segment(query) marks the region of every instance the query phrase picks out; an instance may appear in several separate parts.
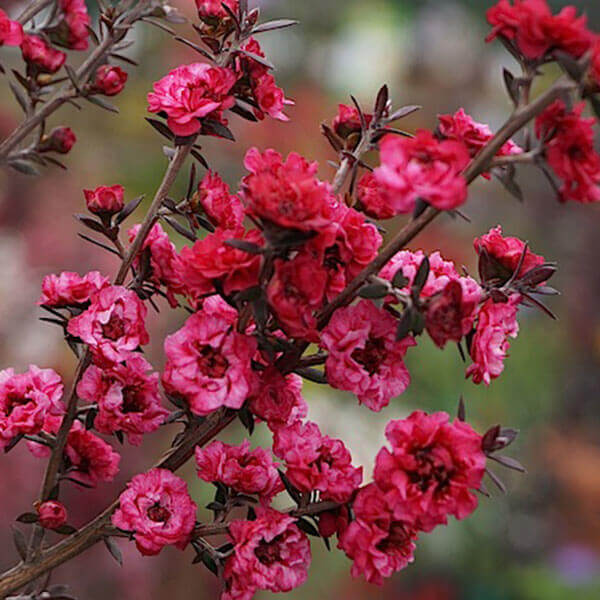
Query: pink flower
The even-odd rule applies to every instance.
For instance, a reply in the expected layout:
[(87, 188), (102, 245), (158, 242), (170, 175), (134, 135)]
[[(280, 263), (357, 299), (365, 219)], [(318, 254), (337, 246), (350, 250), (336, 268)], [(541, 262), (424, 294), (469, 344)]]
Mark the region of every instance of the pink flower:
[(127, 485), (127, 489), (119, 497), (120, 505), (111, 518), (113, 525), (121, 529), (134, 532), (137, 547), (142, 555), (157, 555), (166, 545), (174, 545), (180, 549), (184, 549), (188, 542), (195, 524), (197, 507), (189, 495), (185, 481), (165, 469), (155, 468), (145, 473), (136, 475)]
[(86, 430), (80, 422), (76, 421), (69, 433), (64, 451), (65, 459), (69, 476), (85, 485), (94, 487), (99, 482), (112, 482), (119, 470), (120, 455), (106, 442), (91, 432)]
[[(269, 72), (268, 67), (244, 53), (239, 53), (236, 59), (236, 71), (241, 82), (236, 86), (236, 90), (249, 97), (248, 99), (258, 106), (254, 110), (255, 116), (260, 119), (264, 119), (265, 113), (273, 118), (286, 122), (290, 119), (283, 113), (284, 105), (294, 105), (293, 101), (286, 99), (283, 90), (276, 85), (275, 78)], [(240, 47), (243, 51), (259, 57), (266, 58), (258, 41), (251, 37)]]
[(354, 578), (363, 575), (368, 582), (382, 586), (384, 579), (403, 569), (414, 560), (416, 533), (414, 529), (405, 523), (393, 519), (393, 510), (382, 491), (374, 484), (370, 484), (360, 489), (352, 506), (356, 519), (339, 533), (339, 546), (353, 561), (351, 573)]
[(93, 92), (102, 94), (108, 96), (113, 96), (119, 94), (124, 88), (129, 75), (119, 67), (106, 64), (102, 64), (96, 71), (92, 85)]
[(118, 184), (110, 186), (100, 186), (93, 190), (88, 189), (84, 189), (84, 194), (88, 210), (94, 214), (105, 215), (111, 215), (120, 212), (124, 206), (124, 187)]
[(377, 308), (371, 301), (362, 301), (358, 304), (338, 309), (321, 333), (321, 345), (330, 352), (325, 365), (328, 382), (334, 388), (350, 391), (356, 394), (360, 403), (375, 411), (379, 411), (389, 403), (390, 399), (403, 393), (410, 382), (410, 375), (403, 360), (408, 348), (417, 344), (411, 336), (396, 342), (397, 322), (387, 311)]
[(367, 171), (358, 182), (357, 188), (357, 192), (359, 203), (359, 209), (369, 216), (376, 219), (389, 219), (397, 214), (393, 207), (388, 201), (387, 197), (382, 191), (375, 176), (371, 172)]
[(453, 515), (458, 519), (463, 519), (473, 512), (477, 506), (477, 498), (473, 491), (479, 488), (485, 471), (485, 457), (481, 445), (481, 437), (467, 424), (458, 420), (451, 424), (446, 413), (435, 413), (428, 415), (421, 411), (415, 411), (406, 419), (391, 421), (386, 428), (386, 436), (391, 446), (390, 450), (384, 447), (377, 455), (374, 473), (375, 484), (385, 493), (386, 499), (393, 508), (394, 519), (429, 533), (436, 525), (447, 524), (447, 515)]
[[(509, 278), (517, 268), (525, 247), (525, 243), (521, 240), (515, 237), (503, 237), (502, 228), (498, 225), (482, 236), (474, 240), (474, 248), (479, 255), (484, 251), (502, 267), (506, 270), (506, 278)], [(544, 257), (533, 253), (527, 249), (523, 263), (517, 277), (521, 277), (529, 271), (534, 268), (545, 263)]]
[[(344, 139), (354, 134), (360, 134), (362, 129), (361, 121), (359, 113), (356, 107), (339, 103), (338, 108), (338, 112), (332, 122), (332, 128), (337, 135)], [(372, 122), (372, 115), (368, 114), (364, 114), (367, 127)]]
[(476, 314), (476, 308), (482, 297), (481, 287), (472, 279), (468, 277), (462, 277), (450, 281), (439, 295), (432, 297), (425, 312), (426, 328), (433, 341), (438, 347), (443, 348), (448, 341), (460, 342), (463, 337), (471, 331)]
[[(421, 292), (421, 296), (427, 298), (442, 291), (451, 280), (460, 279), (453, 262), (444, 259), (438, 250), (428, 256), (430, 265), (429, 275)], [(408, 281), (407, 286), (400, 291), (408, 293), (425, 255), (421, 250), (415, 252), (404, 250), (397, 253), (382, 269), (380, 273), (381, 277), (389, 281), (393, 280), (395, 274), (401, 269), (404, 276)]]
[[(465, 145), (471, 158), (475, 157), (488, 142), (495, 136), (488, 125), (477, 122), (462, 109), (461, 107), (454, 115), (439, 115), (439, 133), (446, 139), (461, 142)], [(496, 156), (505, 156), (519, 154), (523, 152), (521, 148), (510, 139), (501, 147)], [(485, 175), (487, 179), (490, 175)]]
[(51, 274), (44, 277), (42, 284), (42, 293), (37, 303), (40, 305), (56, 308), (61, 308), (69, 306), (79, 306), (88, 302), (93, 294), (110, 285), (110, 280), (106, 277), (102, 276), (98, 271), (92, 271), (82, 277), (78, 274), (74, 272), (63, 272), (59, 275)]
[(362, 481), (362, 467), (353, 467), (351, 455), (341, 440), (322, 435), (316, 423), (295, 421), (292, 425), (278, 429), (274, 434), (273, 453), (286, 462), (287, 469), (286, 474), (291, 483), (301, 492), (308, 493), (318, 490), (322, 499), (343, 503), (349, 500)]
[(224, 230), (219, 228), (213, 233), (209, 234), (203, 239), (196, 242), (192, 248), (184, 247), (181, 252), (182, 273), (188, 289), (192, 296), (198, 297), (214, 291), (216, 282), (222, 285), (224, 293), (228, 295), (234, 292), (244, 290), (257, 284), (260, 265), (260, 256), (236, 248), (228, 244), (228, 240), (239, 240), (261, 246), (263, 242), (260, 230), (254, 229), (246, 232), (241, 227), (236, 230)]
[(307, 406), (301, 394), (302, 384), (302, 378), (294, 374), (283, 375), (272, 365), (263, 371), (258, 372), (259, 381), (256, 387), (256, 392), (249, 399), (248, 407), (255, 416), (265, 421), (270, 430), (275, 431), (305, 417), (307, 413)]
[(600, 36), (598, 36), (593, 46), (592, 51), (590, 73), (593, 83), (596, 89), (600, 90)]
[(78, 139), (69, 127), (61, 126), (53, 129), (50, 134), (43, 137), (36, 149), (40, 152), (56, 152), (62, 154), (68, 154)]
[(228, 12), (223, 8), (222, 4), (226, 4), (234, 14), (238, 15), (239, 5), (238, 0), (195, 0), (199, 16), (203, 20), (211, 21), (230, 18)]
[(480, 308), (475, 334), (470, 344), (470, 355), (474, 363), (467, 368), (467, 377), (472, 376), (475, 384), (483, 382), (487, 385), (491, 384), (491, 379), (497, 378), (505, 368), (503, 362), (507, 355), (509, 347), (508, 336), (515, 338), (520, 328), (516, 320), (518, 296), (506, 303), (494, 303), (491, 299), (486, 301)]
[(49, 73), (55, 73), (62, 67), (66, 59), (66, 54), (53, 48), (43, 39), (34, 35), (25, 35), (21, 45), (21, 49), (24, 60), (28, 63), (35, 66), (40, 72)]
[(227, 185), (218, 174), (209, 171), (202, 180), (198, 187), (198, 193), (195, 197), (201, 206), (211, 223), (217, 227), (227, 230), (237, 230), (242, 224), (244, 217), (244, 209), (242, 203), (236, 195), (232, 195)]
[(87, 368), (77, 387), (77, 393), (80, 398), (91, 403), (97, 403), (98, 413), (94, 421), (94, 426), (100, 433), (111, 434), (120, 431), (126, 434), (130, 443), (137, 445), (141, 443), (143, 434), (156, 431), (169, 413), (162, 407), (158, 386), (158, 374), (150, 371), (153, 367), (140, 355), (132, 353), (125, 361), (102, 370), (94, 365)]
[(281, 155), (273, 150), (267, 150), (261, 154), (257, 148), (251, 148), (246, 154), (244, 162), (245, 168), (251, 173), (242, 180), (242, 197), (248, 214), (284, 228), (290, 228), (305, 231), (320, 231), (330, 226), (332, 218), (332, 206), (335, 201), (329, 184), (319, 181), (316, 177), (318, 166), (316, 162), (310, 163), (296, 153), (291, 153), (284, 162)]
[[(111, 482), (119, 471), (120, 455), (105, 441), (84, 427), (81, 422), (77, 420), (73, 424), (68, 434), (63, 456), (66, 472), (71, 479), (78, 482), (87, 487), (94, 487), (100, 482)], [(51, 434), (58, 434), (63, 417), (48, 415), (45, 420), (42, 431)], [(36, 442), (27, 441), (27, 447), (36, 458), (47, 458), (50, 453), (49, 448)]]
[[(151, 271), (148, 275), (148, 279), (158, 286), (165, 285), (168, 300), (171, 306), (175, 307), (179, 304), (175, 298), (175, 294), (185, 294), (188, 290), (183, 274), (183, 268), (182, 261), (175, 246), (171, 241), (168, 235), (163, 229), (160, 223), (156, 223), (152, 228), (145, 239), (139, 254), (134, 261), (134, 266), (139, 269), (142, 252), (147, 251), (149, 255)], [(134, 241), (140, 230), (141, 225), (137, 224), (127, 231), (130, 244)]]
[(62, 402), (63, 384), (59, 375), (51, 369), (41, 369), (34, 365), (30, 365), (29, 370), (22, 374), (16, 374), (12, 368), (0, 371), (0, 448), (6, 447), (16, 436), (24, 434), (37, 434), (42, 430), (45, 419), (48, 415), (61, 415), (64, 411), (64, 406)]
[(60, 7), (64, 14), (64, 20), (59, 26), (61, 42), (71, 49), (78, 50), (86, 50), (88, 47), (89, 27), (91, 22), (85, 2), (85, 0), (60, 0)]
[(563, 100), (558, 100), (537, 117), (535, 127), (538, 138), (545, 140), (545, 155), (548, 163), (563, 183), (560, 189), (560, 199), (564, 202), (570, 200), (582, 203), (600, 202), (600, 155), (595, 151), (594, 142), (595, 135), (593, 127), (596, 122), (595, 118), (581, 118), (586, 103), (582, 102), (574, 106), (572, 111), (568, 111)]
[(24, 36), (21, 24), (8, 18), (7, 14), (4, 10), (0, 9), (0, 46), (4, 45), (11, 46), (20, 46), (23, 41)]
[(39, 519), (38, 522), (43, 528), (50, 529), (57, 529), (66, 523), (67, 519), (67, 512), (65, 506), (57, 501), (51, 500), (42, 503), (37, 507), (37, 511)]
[(215, 440), (204, 448), (197, 446), (195, 452), (198, 475), (202, 480), (213, 483), (221, 482), (239, 493), (246, 494), (258, 495), (263, 503), (268, 504), (273, 496), (283, 490), (283, 486), (277, 470), (277, 465), (267, 451), (259, 447), (251, 451), (249, 441), (245, 440), (240, 446), (232, 446)]
[(225, 564), (225, 591), (222, 596), (222, 600), (250, 600), (257, 590), (268, 590), (274, 592), (288, 592), (304, 583), (311, 559), (310, 544), (305, 534), (298, 529), (293, 518), (271, 509), (258, 509), (256, 521), (233, 521), (228, 528), (235, 548)]
[(206, 63), (192, 63), (194, 64), (180, 66), (173, 70), (166, 76), (154, 84), (154, 91), (148, 94), (149, 112), (158, 113), (163, 112), (167, 113), (167, 124), (174, 134), (180, 136), (190, 136), (196, 134), (202, 127), (200, 119), (209, 116), (217, 120), (222, 121), (221, 113), (235, 104), (230, 91), (236, 80), (234, 73), (229, 68), (212, 67)]
[(202, 309), (187, 320), (183, 328), (165, 339), (165, 350), (167, 361), (162, 379), (166, 391), (174, 396), (185, 400), (193, 413), (202, 416), (207, 415), (222, 406), (239, 409), (253, 390), (255, 382), (255, 375), (251, 366), (251, 361), (255, 354), (257, 345), (254, 338), (238, 333), (235, 328), (237, 313), (220, 299), (215, 298), (212, 305), (206, 300)]
[(315, 310), (321, 307), (323, 302), (327, 280), (327, 274), (320, 263), (315, 259), (305, 254), (301, 254), (288, 262), (280, 259), (275, 260), (275, 271), (267, 289), (268, 301), (279, 323), (288, 336), (295, 338), (317, 341), (319, 336), (316, 327)]
[(467, 184), (462, 172), (469, 162), (469, 151), (463, 143), (451, 140), (439, 141), (428, 130), (418, 130), (414, 139), (389, 135), (385, 137), (381, 144), (381, 166), (374, 170), (375, 178), (381, 187), (384, 197), (397, 214), (413, 212), (417, 198), (421, 198), (439, 210), (450, 210), (459, 206), (465, 202), (467, 197)]
[(72, 319), (68, 325), (68, 332), (72, 335), (79, 338), (90, 347), (97, 359), (113, 363), (122, 361), (127, 359), (130, 352), (149, 342), (149, 337), (144, 322), (147, 311), (146, 307), (136, 293), (121, 286), (109, 286), (102, 289), (92, 296), (90, 307), (80, 315)]
[(578, 58), (588, 50), (593, 40), (593, 34), (586, 29), (586, 17), (577, 17), (575, 6), (566, 6), (556, 15), (552, 14), (546, 0), (515, 0), (514, 5), (510, 4), (509, 0), (501, 0), (487, 11), (487, 19), (493, 29), (486, 39), (488, 42), (499, 36), (514, 42), (518, 50), (528, 59), (541, 59), (553, 49), (560, 49)]

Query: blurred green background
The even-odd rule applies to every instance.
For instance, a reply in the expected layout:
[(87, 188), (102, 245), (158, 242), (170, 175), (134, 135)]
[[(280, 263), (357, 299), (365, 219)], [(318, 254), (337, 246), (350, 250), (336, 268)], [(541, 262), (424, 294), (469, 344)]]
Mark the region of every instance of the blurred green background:
[[(444, 218), (415, 241), (412, 248), (436, 249), (474, 272), (473, 237), (502, 222), (505, 232), (529, 240), (534, 251), (561, 264), (553, 284), (564, 293), (550, 304), (560, 319), (554, 323), (540, 313), (522, 312), (520, 337), (513, 343), (504, 374), (488, 388), (467, 382), (459, 355), (451, 349), (441, 352), (425, 339), (407, 357), (413, 379), (409, 390), (378, 415), (358, 406), (354, 397), (306, 383), (310, 414), (327, 433), (344, 439), (369, 476), (374, 455), (383, 442), (384, 423), (416, 409), (455, 411), (459, 396), (464, 394), (469, 418), (480, 430), (498, 422), (521, 429), (522, 435), (510, 451), (528, 467), (528, 475), (501, 473), (511, 493), (483, 499), (473, 517), (421, 537), (414, 564), (379, 589), (349, 578), (350, 563), (336, 549), (329, 556), (320, 542), (313, 543), (314, 563), (307, 586), (290, 594), (291, 599), (319, 598), (441, 600), (590, 600), (600, 598), (600, 326), (599, 209), (558, 203), (547, 183), (532, 169), (518, 173), (527, 201), (520, 205), (495, 182), (479, 181), (472, 188), (466, 210), (472, 222)], [(352, 92), (368, 107), (381, 83), (388, 82), (395, 104), (423, 104), (423, 110), (404, 121), (403, 128), (434, 127), (436, 115), (463, 107), (477, 119), (498, 127), (510, 110), (502, 85), (502, 66), (516, 67), (499, 43), (485, 45), (485, 11), (493, 2), (476, 1), (326, 0), (264, 0), (263, 19), (289, 17), (302, 21), (296, 29), (265, 34), (261, 41), (277, 68), (276, 77), (297, 105), (289, 109), (291, 122), (250, 124), (232, 118), (231, 127), (239, 142), (203, 141), (207, 160), (234, 187), (242, 173), (241, 158), (250, 145), (300, 152), (320, 162), (323, 178), (333, 174), (326, 161), (334, 158), (319, 131), (319, 123), (332, 118), (338, 102), (348, 102)], [(52, 125), (69, 124), (80, 140), (66, 160), (70, 173), (50, 169), (37, 179), (2, 171), (0, 178), (0, 366), (24, 369), (31, 362), (58, 370), (68, 382), (74, 362), (57, 331), (39, 321), (36, 303), (43, 274), (62, 270), (115, 272), (115, 260), (75, 236), (78, 228), (72, 214), (83, 210), (82, 188), (123, 183), (128, 197), (154, 193), (165, 167), (161, 140), (145, 122), (145, 96), (154, 81), (176, 65), (197, 60), (193, 52), (150, 25), (135, 29), (136, 43), (129, 53), (142, 63), (138, 69), (126, 66), (130, 79), (124, 92), (114, 100), (121, 113), (115, 116), (88, 105), (82, 113), (68, 106), (52, 119)], [(53, 582), (70, 582), (78, 599), (216, 598), (216, 583), (197, 566), (190, 566), (191, 556), (168, 548), (158, 558), (142, 559), (131, 545), (124, 545), (125, 566), (120, 570), (101, 546), (54, 572)], [(71, 490), (65, 495), (75, 525), (84, 523), (136, 472), (147, 468), (168, 444), (168, 433), (151, 435), (138, 452), (126, 447), (119, 481), (92, 492)], [(7, 524), (35, 500), (43, 466), (20, 447), (1, 462), (0, 518)], [(180, 326), (185, 314), (165, 309), (150, 318), (155, 342), (149, 353), (158, 369), (163, 361), (160, 339)], [(18, 107), (2, 81), (0, 134), (7, 134), (19, 118)], [(589, 0), (572, 2), (588, 14), (592, 27), (600, 32), (600, 2)], [(8, 528), (2, 528), (0, 568), (16, 562)], [(200, 506), (208, 502), (211, 491), (199, 483), (190, 465), (184, 470)], [(3, 63), (18, 65), (18, 52), (2, 47)], [(193, 0), (180, 0), (176, 4), (191, 17)], [(1, 1), (0, 8), (17, 11), (22, 2)], [(174, 198), (183, 192), (186, 177), (179, 178)], [(387, 222), (390, 236), (403, 223)], [(269, 443), (261, 428), (254, 441)], [(192, 37), (191, 26), (182, 26), (178, 32)], [(555, 74), (549, 69), (540, 85), (548, 83)], [(230, 439), (239, 439), (242, 432), (233, 430)]]

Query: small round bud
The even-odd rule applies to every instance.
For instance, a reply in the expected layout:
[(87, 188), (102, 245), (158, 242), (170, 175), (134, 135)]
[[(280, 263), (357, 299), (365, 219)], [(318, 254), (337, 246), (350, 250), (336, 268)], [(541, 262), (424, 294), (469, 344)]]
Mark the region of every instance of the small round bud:
[(70, 152), (77, 139), (73, 131), (68, 127), (63, 126), (54, 128), (49, 135), (44, 136), (37, 148), (38, 152), (56, 152), (62, 154), (66, 154)]
[(88, 210), (94, 214), (107, 215), (115, 214), (121, 211), (124, 205), (124, 190), (123, 186), (117, 184), (112, 186), (100, 186), (93, 190), (84, 190), (84, 194)]
[(92, 86), (92, 91), (108, 96), (113, 96), (119, 94), (124, 88), (129, 75), (119, 67), (106, 64), (101, 66), (97, 69)]
[(40, 504), (37, 509), (39, 517), (39, 524), (43, 527), (49, 529), (56, 529), (65, 524), (67, 520), (67, 512), (65, 506), (61, 503), (57, 501), (47, 501)]

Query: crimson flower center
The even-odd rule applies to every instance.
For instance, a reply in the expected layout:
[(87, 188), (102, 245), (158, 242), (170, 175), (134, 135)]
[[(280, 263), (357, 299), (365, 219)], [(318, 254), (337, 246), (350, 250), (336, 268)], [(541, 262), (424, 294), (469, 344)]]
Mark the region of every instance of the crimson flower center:
[(364, 367), (370, 375), (377, 373), (381, 364), (385, 360), (386, 354), (385, 343), (383, 338), (369, 338), (365, 344), (365, 348), (358, 348), (353, 351), (351, 355), (352, 359)]
[(125, 324), (122, 318), (118, 316), (113, 313), (110, 318), (108, 322), (102, 326), (102, 332), (104, 337), (110, 340), (115, 341), (123, 337), (125, 333)]
[(222, 354), (219, 349), (216, 349), (209, 345), (202, 345), (197, 348), (198, 354), (197, 363), (200, 370), (205, 376), (212, 378), (222, 378), (225, 374), (229, 366), (227, 359)]
[(13, 393), (9, 393), (7, 399), (6, 414), (10, 415), (14, 409), (18, 406), (23, 406), (32, 401), (30, 398)]
[(153, 506), (148, 509), (147, 514), (149, 519), (155, 522), (167, 522), (171, 515), (170, 511), (166, 508), (157, 503)]
[(122, 409), (122, 413), (142, 412), (144, 408), (143, 401), (139, 394), (137, 389), (133, 387), (124, 387), (122, 394), (123, 400)]
[(434, 493), (443, 493), (449, 485), (452, 473), (449, 472), (443, 464), (436, 464), (435, 456), (431, 453), (431, 448), (421, 448), (414, 451), (413, 453), (418, 463), (417, 469), (409, 473), (409, 477), (412, 483), (417, 484), (422, 491), (426, 491), (432, 485), (436, 488)]
[(283, 539), (283, 535), (279, 535), (270, 542), (267, 542), (263, 539), (255, 550), (255, 554), (260, 562), (268, 566), (281, 561), (280, 548), (280, 543)]
[(393, 522), (390, 527), (389, 532), (387, 537), (377, 544), (377, 549), (385, 553), (387, 553), (400, 550), (402, 552), (410, 553), (410, 549), (403, 550), (406, 544), (410, 541), (410, 537), (402, 523), (398, 522)]

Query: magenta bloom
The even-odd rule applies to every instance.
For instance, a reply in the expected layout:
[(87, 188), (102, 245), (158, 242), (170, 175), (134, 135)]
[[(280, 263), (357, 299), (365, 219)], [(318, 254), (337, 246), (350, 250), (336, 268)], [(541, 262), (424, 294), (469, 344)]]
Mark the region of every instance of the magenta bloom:
[(477, 506), (477, 498), (473, 491), (479, 488), (485, 469), (485, 457), (481, 445), (481, 437), (467, 424), (458, 420), (450, 424), (448, 414), (439, 412), (429, 415), (417, 410), (406, 419), (391, 421), (386, 428), (386, 435), (392, 450), (383, 447), (377, 455), (374, 476), (377, 486), (382, 490), (393, 509), (393, 518), (425, 532), (431, 531), (436, 525), (447, 524), (447, 515), (453, 515), (458, 519), (463, 519), (473, 512)]
[(497, 4), (487, 10), (487, 20), (493, 28), (485, 41), (490, 41), (499, 35), (513, 42), (518, 50), (528, 59), (542, 59), (551, 49), (559, 49), (578, 58), (588, 50), (593, 42), (594, 36), (586, 27), (586, 16), (577, 17), (575, 6), (565, 6), (557, 15), (553, 15), (546, 0), (515, 0), (514, 5), (507, 0), (500, 0)]
[(388, 219), (393, 217), (397, 214), (392, 204), (388, 201), (388, 197), (384, 194), (376, 178), (372, 172), (367, 171), (360, 179), (357, 186), (357, 192), (359, 203), (359, 208), (367, 215), (375, 219)]
[(593, 118), (581, 118), (586, 106), (586, 102), (580, 102), (573, 107), (572, 111), (568, 111), (564, 101), (558, 99), (536, 118), (535, 128), (538, 138), (545, 140), (545, 155), (548, 163), (563, 183), (560, 189), (560, 199), (564, 202), (569, 200), (582, 203), (600, 202), (600, 155), (596, 152), (594, 142), (595, 134), (593, 126), (597, 121)]
[(315, 311), (322, 306), (328, 281), (328, 275), (320, 262), (315, 258), (303, 252), (291, 260), (286, 261), (279, 259), (275, 259), (275, 272), (267, 289), (267, 295), (270, 306), (282, 328), (288, 336), (300, 339), (306, 339), (314, 342), (318, 341), (317, 323), (314, 315)]
[(397, 321), (387, 312), (378, 308), (371, 301), (362, 301), (357, 304), (343, 308), (335, 312), (329, 323), (321, 333), (321, 345), (330, 352), (325, 365), (328, 382), (332, 387), (352, 392), (357, 395), (360, 403), (375, 411), (379, 411), (389, 403), (390, 399), (403, 393), (409, 384), (410, 376), (403, 359), (409, 347), (416, 345), (415, 339), (409, 336), (400, 341), (396, 340)]
[(507, 356), (509, 346), (508, 336), (515, 338), (518, 334), (519, 328), (516, 318), (519, 296), (506, 303), (495, 303), (490, 298), (481, 307), (478, 314), (476, 330), (471, 343), (470, 354), (474, 363), (467, 368), (467, 377), (472, 376), (474, 384), (483, 382), (487, 385), (491, 384), (492, 379), (497, 378), (504, 369), (504, 360)]
[[(504, 236), (500, 224), (487, 233), (474, 240), (474, 248), (479, 255), (483, 250), (506, 270), (507, 277), (510, 277), (517, 268), (525, 247), (525, 243), (520, 238)], [(517, 277), (521, 277), (532, 269), (545, 263), (544, 257), (533, 253), (528, 249)]]
[(55, 529), (66, 523), (67, 519), (67, 511), (64, 505), (58, 501), (50, 500), (40, 504), (37, 509), (39, 520), (39, 524), (43, 527), (49, 529)]
[(198, 297), (214, 291), (216, 281), (221, 284), (225, 293), (229, 294), (257, 285), (260, 266), (260, 256), (236, 248), (226, 243), (230, 240), (239, 240), (261, 246), (263, 242), (262, 235), (256, 228), (246, 232), (242, 226), (235, 230), (225, 230), (218, 228), (201, 240), (196, 241), (192, 248), (184, 247), (180, 253), (184, 279), (191, 296)]
[(242, 197), (249, 215), (283, 227), (305, 231), (319, 231), (329, 227), (332, 221), (332, 208), (335, 203), (330, 184), (319, 181), (316, 177), (318, 166), (316, 162), (310, 163), (297, 153), (290, 153), (285, 162), (279, 153), (270, 148), (261, 154), (257, 148), (251, 148), (246, 154), (243, 165), (251, 173), (242, 180)]
[(93, 294), (110, 285), (110, 280), (106, 277), (102, 276), (98, 271), (92, 271), (82, 277), (78, 274), (74, 272), (63, 272), (59, 275), (51, 274), (44, 277), (42, 284), (42, 293), (37, 304), (56, 308), (61, 308), (69, 306), (79, 306), (88, 302)]
[[(332, 128), (338, 136), (345, 139), (351, 135), (361, 133), (362, 127), (360, 116), (356, 107), (352, 105), (340, 104), (338, 106), (338, 111), (332, 122)], [(372, 115), (368, 114), (364, 114), (367, 127), (372, 122)]]
[(34, 365), (30, 365), (29, 370), (22, 374), (16, 374), (12, 368), (0, 371), (0, 448), (4, 448), (17, 436), (23, 434), (37, 434), (42, 430), (46, 416), (52, 415), (61, 415), (64, 411), (64, 406), (62, 402), (63, 384), (59, 375), (51, 369), (41, 369)]
[(156, 113), (164, 112), (168, 115), (167, 124), (174, 134), (181, 136), (189, 136), (198, 133), (202, 126), (199, 119), (209, 116), (218, 120), (222, 120), (221, 113), (234, 105), (234, 97), (229, 93), (236, 80), (234, 73), (228, 68), (213, 67), (206, 63), (195, 63), (179, 66), (153, 85), (154, 91), (148, 94), (149, 112)]
[[(439, 115), (439, 132), (444, 139), (453, 140), (461, 142), (465, 145), (469, 152), (470, 158), (476, 156), (481, 149), (495, 136), (488, 125), (476, 121), (461, 108), (453, 115)], [(501, 147), (496, 156), (506, 156), (523, 153), (523, 150), (518, 145), (510, 140)], [(489, 175), (485, 175), (489, 180)]]
[(86, 430), (80, 422), (76, 421), (68, 435), (64, 453), (67, 463), (70, 477), (88, 486), (94, 486), (101, 482), (111, 482), (119, 471), (120, 456), (109, 444), (93, 433)]
[(124, 206), (124, 187), (118, 184), (110, 186), (100, 186), (93, 190), (87, 189), (83, 190), (88, 210), (93, 213), (103, 215), (103, 214), (110, 215), (120, 212)]
[(230, 19), (229, 15), (222, 6), (222, 4), (226, 4), (234, 14), (237, 14), (239, 9), (239, 4), (238, 0), (195, 0), (196, 6), (198, 10), (199, 17), (204, 20), (211, 21), (222, 19)]
[(222, 600), (250, 600), (257, 590), (268, 590), (274, 592), (288, 592), (304, 583), (307, 577), (307, 573), (311, 558), (310, 544), (305, 534), (298, 529), (293, 518), (271, 509), (258, 509), (255, 521), (235, 521), (231, 523), (229, 530), (235, 550), (225, 563), (225, 591), (222, 596)]
[(237, 492), (244, 494), (258, 495), (263, 503), (268, 504), (273, 496), (283, 490), (283, 486), (277, 470), (277, 465), (267, 451), (259, 447), (250, 451), (250, 442), (246, 440), (239, 446), (228, 445), (215, 440), (204, 448), (197, 446), (195, 452), (198, 476), (203, 480), (211, 483), (220, 482), (230, 487)]
[(166, 545), (174, 545), (181, 549), (185, 548), (189, 540), (196, 521), (196, 505), (189, 495), (185, 481), (167, 470), (156, 468), (145, 473), (136, 475), (127, 485), (127, 489), (119, 496), (120, 505), (113, 515), (112, 522), (114, 526), (124, 530), (133, 532), (138, 550), (144, 555), (157, 555)]
[(70, 49), (79, 50), (86, 50), (88, 47), (89, 27), (91, 23), (85, 2), (85, 0), (60, 0), (60, 7), (64, 14), (64, 18), (59, 28), (59, 40)]
[[(240, 53), (236, 60), (236, 71), (242, 83), (241, 87), (246, 91), (255, 104), (254, 113), (257, 118), (262, 120), (266, 115), (282, 121), (289, 121), (287, 115), (283, 112), (285, 105), (294, 105), (293, 101), (286, 99), (283, 90), (276, 85), (275, 79), (266, 66), (244, 54)], [(265, 59), (265, 55), (258, 41), (251, 37), (241, 46), (242, 50)]]
[(397, 214), (413, 212), (417, 198), (421, 198), (439, 210), (450, 210), (456, 208), (465, 202), (467, 197), (467, 184), (462, 172), (469, 162), (469, 151), (463, 143), (449, 140), (440, 142), (428, 130), (418, 130), (414, 138), (401, 137), (388, 135), (381, 143), (381, 166), (374, 170), (375, 177), (380, 186), (384, 195)]
[(194, 414), (204, 416), (223, 406), (239, 409), (254, 388), (255, 376), (251, 366), (251, 361), (255, 354), (257, 346), (255, 338), (238, 333), (235, 329), (237, 313), (220, 299), (215, 298), (210, 302), (206, 301), (202, 309), (190, 317), (179, 331), (167, 337), (165, 341), (165, 350), (167, 361), (162, 379), (166, 392), (185, 400)]
[(296, 421), (294, 424), (277, 430), (274, 435), (273, 453), (286, 462), (287, 469), (286, 474), (291, 483), (302, 492), (309, 493), (318, 489), (321, 499), (343, 503), (349, 500), (362, 481), (362, 467), (353, 467), (351, 455), (341, 440), (331, 438), (323, 435), (316, 423)]
[(227, 230), (237, 230), (242, 224), (244, 217), (244, 208), (239, 198), (235, 195), (231, 194), (228, 186), (217, 173), (209, 171), (203, 178), (198, 187), (198, 194), (196, 197), (210, 222), (217, 227)]
[(102, 289), (92, 297), (90, 307), (80, 315), (72, 319), (68, 325), (68, 332), (72, 335), (79, 338), (90, 347), (97, 358), (109, 363), (119, 362), (127, 359), (130, 352), (149, 342), (149, 337), (144, 322), (147, 311), (146, 307), (136, 293), (121, 286), (110, 286)]
[(66, 59), (66, 54), (53, 48), (43, 39), (38, 36), (32, 35), (25, 35), (21, 45), (21, 49), (24, 60), (28, 63), (35, 66), (41, 72), (53, 74), (58, 71), (63, 65)]
[(102, 64), (96, 71), (93, 81), (92, 88), (95, 93), (100, 93), (107, 96), (113, 96), (119, 94), (124, 88), (129, 75), (119, 67), (106, 64)]
[(98, 413), (94, 421), (94, 426), (100, 433), (111, 434), (120, 431), (126, 434), (130, 443), (137, 445), (141, 443), (143, 434), (156, 431), (164, 421), (169, 412), (161, 406), (161, 401), (158, 385), (159, 374), (151, 371), (152, 367), (140, 354), (132, 353), (123, 363), (115, 364), (109, 368), (101, 369), (94, 365), (90, 366), (84, 373), (77, 387), (78, 397), (91, 403), (97, 403)]
[(4, 45), (11, 46), (20, 46), (24, 39), (23, 28), (19, 22), (9, 19), (5, 11), (0, 8), (0, 46)]
[(340, 547), (353, 561), (351, 573), (354, 578), (363, 575), (370, 584), (382, 585), (384, 579), (401, 570), (413, 562), (416, 536), (415, 529), (400, 521), (394, 520), (392, 507), (381, 490), (374, 484), (369, 484), (359, 491), (353, 504), (355, 519), (338, 534)]
[(292, 373), (284, 376), (274, 367), (270, 367), (258, 373), (259, 380), (256, 389), (256, 393), (250, 397), (248, 407), (255, 416), (265, 421), (272, 432), (307, 416), (308, 407), (301, 394), (302, 386), (302, 378)]
[[(156, 223), (151, 229), (143, 243), (140, 254), (145, 250), (149, 250), (151, 272), (148, 277), (150, 281), (159, 286), (163, 285), (166, 289), (167, 298), (171, 306), (176, 307), (178, 303), (175, 297), (176, 294), (183, 294), (187, 292), (187, 286), (182, 273), (183, 268), (181, 259), (174, 244), (162, 227), (160, 223)], [(139, 232), (141, 225), (137, 224), (128, 230), (128, 238), (131, 244)], [(138, 254), (133, 265), (139, 267), (140, 259)]]

